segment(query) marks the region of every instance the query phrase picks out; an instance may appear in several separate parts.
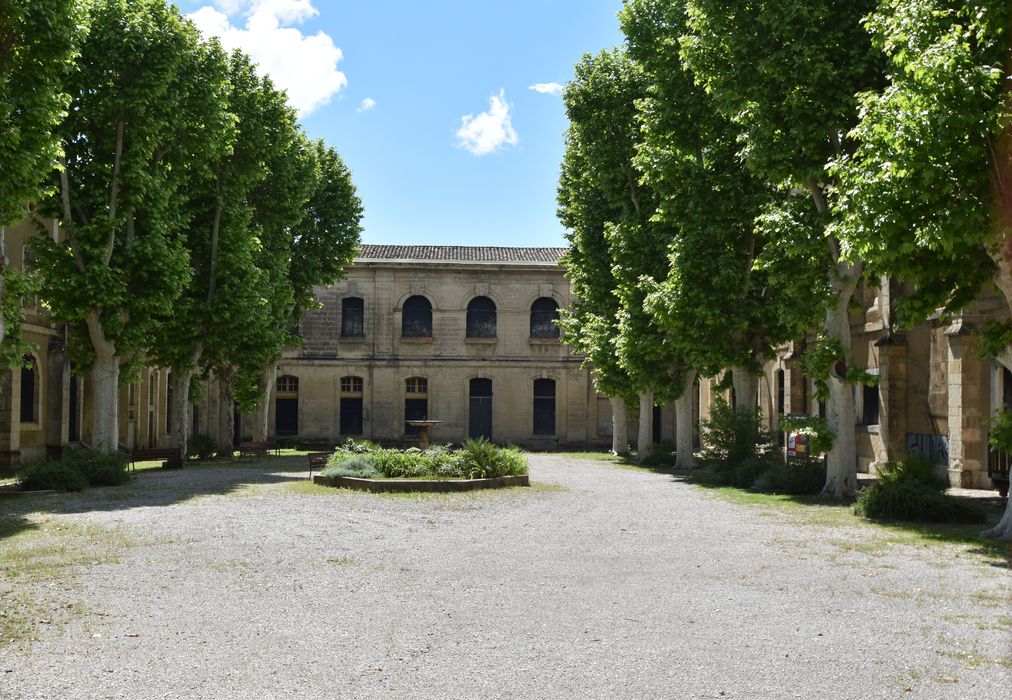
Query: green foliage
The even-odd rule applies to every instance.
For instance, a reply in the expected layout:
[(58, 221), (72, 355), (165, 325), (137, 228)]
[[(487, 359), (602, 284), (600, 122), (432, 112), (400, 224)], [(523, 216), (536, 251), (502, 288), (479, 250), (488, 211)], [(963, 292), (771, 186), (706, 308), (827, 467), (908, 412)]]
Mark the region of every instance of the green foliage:
[(826, 467), (824, 461), (820, 458), (805, 457), (789, 460), (785, 462), (777, 460), (773, 461), (764, 481), (764, 489), (775, 492), (796, 495), (817, 494), (821, 492), (826, 482)]
[(467, 440), (461, 452), (461, 460), (462, 468), (469, 478), (490, 478), (511, 475), (521, 475), (527, 473), (527, 462), (520, 450), (513, 448), (501, 448), (483, 438)]
[(991, 446), (998, 450), (1008, 453), (1012, 453), (1012, 412), (1003, 408), (992, 419), (988, 433), (988, 441)]
[(104, 453), (96, 450), (84, 448), (66, 450), (61, 460), (63, 464), (80, 472), (85, 478), (90, 486), (112, 486), (126, 483), (131, 478), (127, 470), (130, 461), (128, 455), (121, 452)]
[[(23, 357), (35, 349), (32, 345), (24, 341), (22, 330), (23, 310), (24, 299), (35, 295), (41, 290), (41, 281), (37, 275), (9, 267), (4, 267), (0, 259), (0, 327), (3, 331), (0, 338), (0, 367), (15, 369), (23, 362)], [(2, 258), (2, 246), (0, 246), (0, 258)]]
[(78, 469), (71, 465), (58, 461), (32, 465), (22, 470), (18, 476), (22, 489), (26, 491), (43, 490), (52, 490), (78, 492), (88, 487), (88, 480)]
[(191, 436), (188, 442), (188, 457), (196, 457), (202, 461), (206, 461), (212, 459), (216, 453), (217, 447), (215, 441), (209, 436), (205, 434), (196, 434)]
[(805, 436), (808, 441), (809, 451), (812, 456), (828, 453), (832, 448), (836, 436), (831, 429), (827, 420), (818, 416), (800, 415), (779, 417), (778, 426), (781, 431), (788, 433), (794, 433)]
[(82, 30), (79, 3), (75, 0), (34, 0), (30, 2), (0, 2), (0, 162), (3, 166), (0, 170), (0, 367), (15, 368), (31, 347), (23, 341), (21, 299), (37, 292), (35, 278), (7, 266), (3, 227), (27, 216), (26, 203), (38, 201), (46, 190), (46, 182), (53, 163), (62, 152), (54, 130), (64, 116), (69, 101), (65, 81), (72, 68)]
[(353, 438), (347, 438), (343, 443), (336, 448), (337, 452), (356, 454), (365, 454), (377, 451), (382, 449), (379, 445), (368, 440), (357, 440)]
[(710, 468), (722, 482), (745, 488), (751, 487), (758, 477), (767, 470), (776, 458), (775, 434), (763, 428), (760, 410), (746, 407), (732, 408), (725, 400), (718, 399), (711, 410), (710, 418), (703, 421), (702, 450), (696, 462), (701, 466)]
[(902, 460), (890, 460), (880, 469), (879, 480), (861, 491), (855, 503), (855, 512), (869, 519), (932, 522), (976, 523), (985, 521), (985, 514), (980, 507), (945, 495), (944, 491), (948, 484), (946, 478), (940, 474), (933, 463), (915, 455), (911, 455)]
[(372, 458), (367, 455), (360, 455), (337, 452), (331, 455), (326, 468), (320, 474), (324, 476), (343, 476), (357, 478), (379, 478), (383, 476), (374, 464)]
[(453, 451), (443, 446), (432, 446), (424, 450), (413, 447), (403, 450), (381, 448), (370, 442), (348, 440), (329, 459), (324, 475), (338, 475), (365, 478), (405, 478), (428, 479), (484, 478), (527, 473), (527, 463), (522, 453), (517, 448), (500, 448), (485, 440), (469, 440), (461, 450)]
[(995, 266), (985, 255), (996, 241), (995, 232), (1007, 226), (1007, 208), (992, 205), (995, 193), (1009, 192), (1001, 174), (1008, 171), (1008, 143), (998, 136), (1008, 127), (1011, 105), (1007, 98), (1009, 36), (1007, 0), (881, 0), (866, 22), (872, 41), (888, 62), (888, 83), (881, 89), (860, 91), (860, 120), (848, 134), (858, 148), (837, 158), (831, 170), (841, 183), (835, 231), (844, 241), (850, 258), (864, 260), (874, 274), (887, 274), (916, 284), (916, 292), (901, 299), (898, 312), (904, 326), (918, 322), (942, 307), (956, 312), (975, 297)]

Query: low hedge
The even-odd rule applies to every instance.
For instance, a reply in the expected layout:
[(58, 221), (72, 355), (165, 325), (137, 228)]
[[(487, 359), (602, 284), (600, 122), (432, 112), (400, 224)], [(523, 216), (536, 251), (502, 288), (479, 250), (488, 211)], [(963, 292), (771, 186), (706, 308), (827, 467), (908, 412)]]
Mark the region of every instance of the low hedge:
[(88, 480), (78, 469), (68, 464), (59, 461), (36, 464), (29, 466), (22, 470), (19, 475), (19, 479), (22, 490), (27, 491), (58, 490), (74, 492), (81, 491), (88, 487)]
[(453, 450), (443, 446), (433, 446), (426, 449), (410, 448), (406, 450), (384, 449), (369, 443), (346, 443), (330, 456), (327, 467), (320, 473), (325, 476), (346, 476), (364, 478), (399, 478), (436, 479), (489, 478), (508, 475), (527, 474), (527, 462), (520, 450), (510, 447), (499, 447), (486, 440), (469, 440), (461, 450)]
[(777, 461), (772, 464), (765, 478), (763, 486), (767, 490), (779, 493), (794, 495), (811, 495), (820, 493), (826, 484), (826, 468), (822, 459), (804, 458), (792, 458), (785, 462)]
[(947, 483), (945, 479), (936, 469), (934, 464), (922, 458), (912, 455), (902, 460), (891, 460), (879, 469), (879, 481), (861, 490), (855, 503), (855, 512), (869, 519), (951, 523), (978, 523), (986, 521), (986, 514), (978, 505), (948, 496), (944, 493)]

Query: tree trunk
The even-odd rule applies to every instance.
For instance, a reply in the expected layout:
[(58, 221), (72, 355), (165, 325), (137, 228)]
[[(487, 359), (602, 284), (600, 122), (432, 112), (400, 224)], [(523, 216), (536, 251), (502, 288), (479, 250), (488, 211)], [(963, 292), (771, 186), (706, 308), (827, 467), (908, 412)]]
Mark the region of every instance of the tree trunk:
[(87, 314), (86, 321), (95, 356), (90, 372), (93, 386), (92, 437), (93, 447), (101, 452), (115, 452), (119, 446), (118, 418), (119, 360), (114, 347), (106, 338), (97, 313), (93, 311)]
[[(997, 246), (991, 250), (991, 256), (996, 264), (994, 279), (995, 284), (1004, 297), (1008, 310), (1012, 315), (1012, 233), (1000, 238)], [(981, 536), (1012, 540), (1012, 498), (1008, 498), (1003, 516), (995, 527), (983, 532)], [(1012, 348), (1006, 347), (997, 359), (1008, 369), (1012, 371)]]
[[(827, 479), (823, 492), (838, 498), (848, 497), (856, 493), (857, 481), (857, 471), (854, 388), (834, 367), (828, 379), (829, 397), (827, 417), (829, 427), (836, 436), (827, 460)], [(828, 336), (837, 340), (843, 352), (843, 362), (849, 365), (851, 361), (851, 333), (849, 313), (849, 303), (858, 283), (861, 268), (840, 263), (838, 267), (838, 277), (835, 283), (836, 303), (826, 313), (824, 329)]]
[(269, 409), (271, 397), (276, 383), (277, 367), (275, 363), (271, 363), (269, 367), (262, 372), (260, 380), (261, 397), (257, 407), (253, 429), (253, 440), (257, 442), (266, 442), (269, 435)]
[[(7, 267), (8, 261), (5, 254), (5, 227), (0, 224), (0, 310), (2, 308), (5, 292), (5, 279), (4, 275)], [(2, 345), (5, 335), (5, 324), (3, 314), (0, 312), (0, 345)]]
[(613, 396), (609, 397), (612, 407), (613, 419), (612, 453), (616, 455), (624, 455), (628, 453), (628, 439), (626, 405), (624, 399), (620, 397)]
[(685, 388), (675, 403), (676, 421), (676, 463), (679, 468), (691, 469), (695, 467), (693, 443), (693, 423), (694, 419), (693, 412), (695, 371), (688, 371), (685, 378)]
[(756, 408), (756, 399), (758, 388), (758, 377), (745, 367), (737, 367), (732, 369), (732, 377), (736, 403), (734, 408), (745, 407), (751, 409)]
[(190, 386), (195, 369), (173, 369), (172, 371), (172, 418), (170, 427), (171, 437), (171, 446), (180, 448), (183, 458), (187, 456), (189, 434), (190, 418), (189, 413), (190, 409), (189, 392)]
[(639, 414), (637, 449), (637, 461), (642, 461), (649, 455), (652, 450), (653, 424), (653, 395), (651, 390), (646, 390), (639, 395)]
[(234, 453), (233, 437), (234, 433), (234, 393), (235, 371), (233, 367), (218, 367), (215, 371), (219, 391), (218, 412), (217, 454), (219, 458), (231, 458)]

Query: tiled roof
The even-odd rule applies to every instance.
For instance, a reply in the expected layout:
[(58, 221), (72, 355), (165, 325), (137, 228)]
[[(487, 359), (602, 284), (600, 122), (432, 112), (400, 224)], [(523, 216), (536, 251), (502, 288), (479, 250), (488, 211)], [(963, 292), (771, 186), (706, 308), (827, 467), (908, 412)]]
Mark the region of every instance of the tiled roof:
[(530, 263), (557, 264), (567, 248), (464, 246), (423, 246), (401, 245), (363, 245), (361, 252), (357, 259), (362, 261), (381, 260), (508, 263)]

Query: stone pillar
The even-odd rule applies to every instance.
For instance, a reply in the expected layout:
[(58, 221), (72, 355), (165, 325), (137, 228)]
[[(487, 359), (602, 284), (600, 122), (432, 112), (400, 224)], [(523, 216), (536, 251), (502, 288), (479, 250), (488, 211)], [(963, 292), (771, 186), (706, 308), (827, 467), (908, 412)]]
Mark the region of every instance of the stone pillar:
[(43, 398), (46, 402), (46, 439), (47, 455), (49, 459), (58, 459), (62, 457), (63, 447), (69, 443), (69, 403), (70, 363), (63, 343), (55, 339), (49, 343), (47, 358), (47, 372), (46, 393)]
[(17, 468), (20, 462), (20, 371), (3, 368), (0, 372), (0, 473), (10, 472)]
[(948, 341), (947, 365), (949, 449), (949, 481), (951, 486), (963, 488), (983, 487), (987, 481), (986, 470), (986, 419), (985, 410), (986, 402), (985, 365), (980, 353), (980, 342), (970, 325), (962, 319), (957, 319), (944, 331)]
[(883, 338), (878, 342), (879, 350), (879, 384), (880, 402), (879, 427), (881, 439), (886, 451), (886, 459), (901, 459), (906, 455), (907, 411), (906, 389), (907, 381), (907, 347), (905, 335), (900, 332)]

